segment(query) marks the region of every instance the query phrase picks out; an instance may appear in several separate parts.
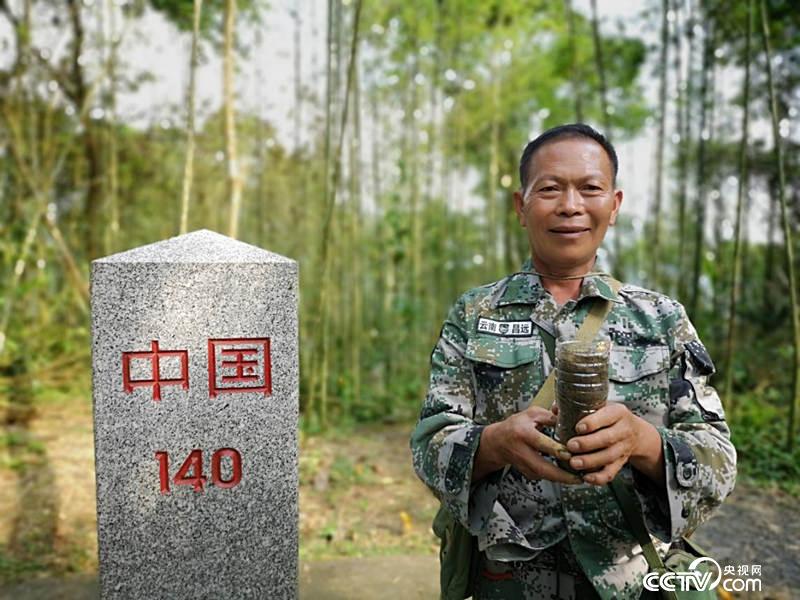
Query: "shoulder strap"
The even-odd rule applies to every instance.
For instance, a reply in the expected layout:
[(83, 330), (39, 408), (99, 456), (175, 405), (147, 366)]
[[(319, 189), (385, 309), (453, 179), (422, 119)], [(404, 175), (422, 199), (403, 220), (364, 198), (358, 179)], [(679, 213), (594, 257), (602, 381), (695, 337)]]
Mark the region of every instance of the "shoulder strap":
[[(629, 489), (619, 476), (608, 484), (622, 511), (628, 525), (641, 546), (649, 567), (653, 571), (665, 572), (666, 568), (655, 548), (648, 532), (642, 515)], [(576, 339), (587, 341), (595, 337), (612, 307), (610, 300), (600, 298), (595, 301), (576, 335)], [(549, 409), (554, 399), (554, 374), (556, 370), (552, 369), (533, 401), (533, 405)], [(546, 349), (552, 361), (554, 357), (555, 340), (549, 332), (540, 328)], [(610, 278), (609, 283), (615, 293), (621, 288), (622, 284), (615, 279)]]
[[(628, 486), (618, 475), (614, 480), (609, 483), (609, 487), (616, 500), (631, 531), (642, 548), (644, 556), (651, 571), (662, 573), (666, 572), (666, 567), (655, 548), (646, 526), (643, 515), (639, 508), (638, 504), (634, 499), (632, 490)], [(670, 600), (678, 600), (678, 596), (674, 591), (662, 590), (662, 596)]]
[(648, 564), (652, 570), (664, 570), (665, 566), (655, 549), (643, 518), (631, 491), (622, 479), (618, 476), (609, 483), (609, 487), (619, 505), (629, 527), (641, 546)]
[[(596, 336), (612, 307), (612, 303), (608, 299), (597, 298), (592, 305), (589, 312), (577, 332), (576, 339), (584, 341), (592, 340)], [(555, 398), (554, 382), (555, 370), (551, 369), (550, 373), (533, 400), (533, 405), (549, 409)], [(555, 356), (555, 339), (547, 330), (540, 329), (545, 347), (552, 362)], [(616, 294), (622, 285), (617, 279), (609, 278), (609, 285)]]

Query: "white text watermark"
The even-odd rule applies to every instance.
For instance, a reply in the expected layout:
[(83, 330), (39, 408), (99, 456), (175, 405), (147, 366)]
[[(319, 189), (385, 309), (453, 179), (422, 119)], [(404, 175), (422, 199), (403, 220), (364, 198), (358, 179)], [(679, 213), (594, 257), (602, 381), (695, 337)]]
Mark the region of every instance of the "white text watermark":
[[(747, 591), (761, 591), (761, 565), (755, 565), (727, 565), (722, 569), (716, 560), (710, 557), (700, 557), (691, 562), (687, 571), (673, 572), (669, 571), (664, 573), (650, 572), (645, 575), (643, 581), (645, 589), (652, 591), (687, 591), (694, 590), (701, 591), (712, 590), (720, 586), (723, 590), (736, 592)], [(703, 563), (708, 563), (704, 569), (700, 568)]]

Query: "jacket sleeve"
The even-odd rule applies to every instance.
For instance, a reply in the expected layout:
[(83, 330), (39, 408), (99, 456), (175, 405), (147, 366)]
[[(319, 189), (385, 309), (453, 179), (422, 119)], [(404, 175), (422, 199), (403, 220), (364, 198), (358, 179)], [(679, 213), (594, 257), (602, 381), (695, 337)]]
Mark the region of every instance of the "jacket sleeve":
[(634, 470), (634, 483), (644, 510), (645, 519), (651, 532), (666, 543), (692, 533), (697, 526), (706, 521), (712, 513), (735, 488), (737, 453), (730, 439), (730, 432), (718, 393), (707, 381), (715, 371), (715, 367), (682, 306), (677, 303), (669, 324), (671, 355), (668, 425), (657, 429), (661, 437), (665, 463), (665, 488), (661, 488), (642, 474)]
[(410, 442), (415, 472), (457, 520), (475, 536), (486, 527), (498, 491), (497, 484), (500, 478), (500, 470), (473, 484), (471, 480), (474, 460), (484, 426), (473, 421), (475, 403), (474, 378), (471, 362), (465, 356), (467, 340), (465, 325), (464, 303), (462, 298), (450, 311), (431, 356), (429, 388), (416, 427), (412, 433)]

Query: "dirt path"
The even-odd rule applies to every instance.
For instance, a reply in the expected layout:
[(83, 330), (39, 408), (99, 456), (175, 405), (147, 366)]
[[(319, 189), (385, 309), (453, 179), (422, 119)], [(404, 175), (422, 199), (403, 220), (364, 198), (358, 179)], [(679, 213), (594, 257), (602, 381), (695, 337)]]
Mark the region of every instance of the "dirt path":
[(760, 565), (764, 596), (753, 594), (745, 597), (758, 597), (790, 600), (800, 597), (800, 501), (777, 490), (762, 490), (752, 485), (738, 483), (733, 493), (711, 519), (696, 531), (694, 539), (712, 554), (723, 568), (727, 565), (732, 565), (738, 570), (739, 565)]
[[(424, 600), (438, 597), (438, 561), (432, 556), (392, 556), (394, 557), (342, 558), (300, 564), (299, 597), (303, 600)], [(96, 576), (83, 575), (30, 581), (0, 589), (0, 600), (96, 600), (99, 592)]]
[[(301, 439), (300, 477), (301, 597), (318, 599), (426, 598), (437, 597), (437, 542), (429, 528), (438, 503), (412, 473), (408, 443), (409, 426), (391, 426)], [(90, 407), (53, 405), (40, 409), (36, 418), (22, 430), (5, 427), (6, 442), (0, 464), (0, 556), (0, 599), (36, 600), (96, 597), (96, 552), (93, 461)], [(760, 565), (763, 594), (739, 597), (786, 599), (800, 597), (800, 508), (796, 499), (776, 490), (763, 491), (741, 481), (720, 511), (695, 533), (698, 542), (710, 549), (721, 565)]]

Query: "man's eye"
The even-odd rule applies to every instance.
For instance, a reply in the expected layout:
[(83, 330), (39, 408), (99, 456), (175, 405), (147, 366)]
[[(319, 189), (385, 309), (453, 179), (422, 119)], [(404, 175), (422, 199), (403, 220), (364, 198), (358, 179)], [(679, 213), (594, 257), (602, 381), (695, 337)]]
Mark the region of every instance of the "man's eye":
[(602, 189), (601, 187), (594, 185), (590, 185), (592, 184), (585, 186), (585, 189), (587, 189), (591, 191), (601, 191)]
[(547, 186), (539, 189), (541, 190), (539, 191), (546, 192), (556, 191), (558, 189), (554, 186)]

